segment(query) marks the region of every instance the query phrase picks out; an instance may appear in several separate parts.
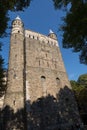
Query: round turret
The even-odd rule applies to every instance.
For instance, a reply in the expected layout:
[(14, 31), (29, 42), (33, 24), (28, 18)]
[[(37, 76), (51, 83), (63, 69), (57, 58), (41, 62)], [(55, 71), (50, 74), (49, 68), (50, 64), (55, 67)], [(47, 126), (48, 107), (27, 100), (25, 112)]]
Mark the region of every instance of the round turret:
[(18, 15), (15, 19), (14, 21), (13, 19), (12, 26), (12, 35), (14, 33), (18, 33), (23, 35), (24, 33), (24, 25), (22, 21), (19, 17)]
[(50, 29), (48, 37), (52, 38), (53, 39), (57, 40), (57, 37), (55, 33), (51, 30)]

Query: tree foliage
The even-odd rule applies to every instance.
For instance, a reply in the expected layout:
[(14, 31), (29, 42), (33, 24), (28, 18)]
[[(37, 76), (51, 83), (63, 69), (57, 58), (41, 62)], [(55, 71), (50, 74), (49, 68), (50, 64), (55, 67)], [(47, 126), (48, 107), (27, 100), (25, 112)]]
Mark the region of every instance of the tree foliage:
[(66, 7), (68, 4), (70, 9), (69, 10), (66, 14), (66, 15), (63, 19), (64, 23), (61, 27), (61, 29), (63, 32), (63, 47), (66, 48), (72, 48), (73, 52), (80, 52), (80, 62), (86, 64), (87, 64), (87, 25), (86, 27), (87, 23), (87, 0), (53, 0), (54, 4), (54, 5), (56, 9), (61, 8), (64, 6)]
[(82, 74), (84, 75), (79, 76), (78, 80), (79, 81), (77, 82), (85, 87), (87, 87), (87, 74)]
[(71, 80), (70, 83), (71, 81), (71, 85), (73, 90), (75, 94), (76, 99), (77, 101), (80, 114), (85, 125), (86, 123), (87, 125), (87, 74), (82, 74), (84, 75), (79, 76), (78, 80), (76, 81)]
[(25, 7), (26, 8), (30, 5), (30, 1), (32, 0), (10, 0), (12, 1), (8, 0), (0, 0), (0, 13), (1, 11), (0, 16), (0, 37), (6, 36), (6, 30), (8, 27), (8, 21), (10, 20), (9, 13), (7, 12), (12, 11), (23, 11)]
[(0, 97), (2, 97), (3, 96), (5, 92), (6, 86), (4, 78), (5, 77), (4, 73), (4, 69), (3, 64), (4, 66), (4, 61), (1, 55), (0, 56)]

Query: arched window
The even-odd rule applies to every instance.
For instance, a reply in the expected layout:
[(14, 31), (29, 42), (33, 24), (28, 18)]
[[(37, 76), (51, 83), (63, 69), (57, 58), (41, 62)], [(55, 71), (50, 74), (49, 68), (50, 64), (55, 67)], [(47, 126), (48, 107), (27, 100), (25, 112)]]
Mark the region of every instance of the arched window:
[(45, 82), (46, 78), (45, 76), (41, 76), (41, 81), (44, 82)]
[(41, 76), (41, 81), (42, 91), (42, 95), (45, 96), (47, 95), (46, 84), (46, 77), (45, 76)]
[(57, 76), (56, 81), (57, 85), (61, 84), (60, 83), (60, 80)]

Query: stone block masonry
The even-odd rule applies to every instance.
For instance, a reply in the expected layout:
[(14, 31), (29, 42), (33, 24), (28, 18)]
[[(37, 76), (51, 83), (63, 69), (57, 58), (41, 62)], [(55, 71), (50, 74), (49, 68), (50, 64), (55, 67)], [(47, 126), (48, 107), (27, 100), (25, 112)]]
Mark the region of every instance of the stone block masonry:
[(59, 130), (76, 130), (77, 128), (77, 124), (78, 122), (80, 129), (82, 123), (79, 114), (76, 102), (68, 79), (62, 58), (58, 43), (56, 34), (54, 32), (50, 31), (50, 33), (46, 36), (39, 33), (34, 32), (30, 30), (26, 30), (24, 29), (24, 25), (22, 21), (18, 16), (12, 23), (12, 28), (11, 37), (10, 48), (9, 63), (8, 74), (7, 89), (4, 101), (4, 105), (3, 110), (4, 111), (3, 118), (4, 125), (3, 128), (5, 130)]

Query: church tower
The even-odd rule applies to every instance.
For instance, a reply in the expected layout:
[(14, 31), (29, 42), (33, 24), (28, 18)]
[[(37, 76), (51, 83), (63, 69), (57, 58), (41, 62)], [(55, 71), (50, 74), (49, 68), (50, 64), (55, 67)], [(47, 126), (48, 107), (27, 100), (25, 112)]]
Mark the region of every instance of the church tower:
[(12, 110), (11, 113), (13, 112), (13, 115), (9, 114), (10, 112), (6, 114), (5, 115), (8, 121), (4, 124), (6, 124), (6, 130), (59, 130), (57, 129), (64, 130), (70, 130), (75, 128), (75, 124), (77, 121), (80, 125), (82, 123), (81, 122), (78, 111), (76, 102), (75, 101), (74, 95), (71, 88), (70, 83), (68, 79), (64, 65), (59, 47), (56, 34), (51, 30), (50, 31), (48, 35), (48, 36), (29, 30), (25, 30), (24, 27), (23, 23), (19, 17), (17, 17), (12, 23), (12, 30), (11, 35), (10, 50), (9, 61), (8, 76), (7, 89), (5, 97), (4, 106), (5, 107), (7, 106)]
[(12, 108), (13, 108), (15, 112), (19, 109), (24, 107), (24, 94), (23, 79), (24, 62), (24, 54), (23, 56), (24, 52), (24, 31), (23, 24), (20, 18), (18, 17), (13, 21), (12, 26), (11, 38), (10, 47), (9, 63), (8, 74), (8, 79), (7, 86), (8, 86), (6, 94), (5, 101), (6, 105), (8, 105)]
[[(5, 106), (3, 107), (8, 106), (8, 109), (12, 109), (13, 111), (13, 113), (15, 113), (19, 110), (24, 108), (24, 82), (23, 77), (24, 79), (23, 75), (24, 69), (24, 27), (23, 23), (19, 17), (15, 17), (17, 18), (12, 22), (12, 27), (10, 43), (10, 47), (9, 62), (8, 74), (7, 89), (5, 97), (4, 105)], [(16, 128), (10, 124), (10, 126), (6, 126), (7, 127), (6, 130), (12, 130)], [(13, 119), (12, 115), (7, 114), (5, 118), (7, 118), (7, 120), (9, 120), (9, 118)], [(10, 123), (8, 121), (8, 124), (7, 125)], [(12, 117), (9, 117), (10, 116)]]

